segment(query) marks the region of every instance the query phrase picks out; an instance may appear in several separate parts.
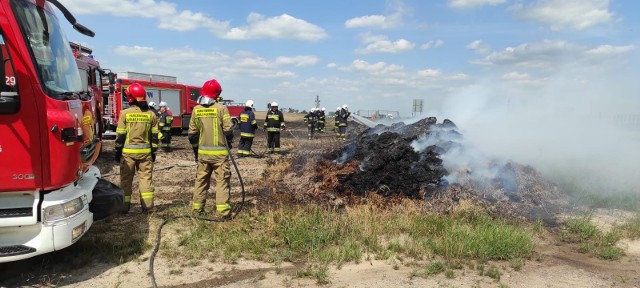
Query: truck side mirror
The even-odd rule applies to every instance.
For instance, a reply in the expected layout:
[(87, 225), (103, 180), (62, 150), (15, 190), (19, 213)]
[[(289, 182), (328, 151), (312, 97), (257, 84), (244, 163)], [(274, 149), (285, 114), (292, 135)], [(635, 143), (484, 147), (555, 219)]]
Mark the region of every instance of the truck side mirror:
[(110, 84), (112, 85), (115, 84), (115, 74), (112, 72), (110, 72), (107, 74), (109, 83)]

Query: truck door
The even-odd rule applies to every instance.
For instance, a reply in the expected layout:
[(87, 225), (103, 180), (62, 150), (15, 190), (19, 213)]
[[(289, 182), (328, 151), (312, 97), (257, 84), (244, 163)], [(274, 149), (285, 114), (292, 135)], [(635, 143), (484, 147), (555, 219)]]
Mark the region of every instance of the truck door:
[(0, 30), (0, 37), (1, 59), (3, 63), (0, 67), (0, 119), (0, 191), (18, 191), (33, 190), (42, 185), (41, 141), (39, 130), (39, 116), (31, 83), (35, 80), (36, 76), (27, 74), (29, 70), (25, 68), (25, 62), (19, 56), (18, 51), (12, 51), (12, 47), (16, 47), (16, 43), (12, 43), (5, 31)]

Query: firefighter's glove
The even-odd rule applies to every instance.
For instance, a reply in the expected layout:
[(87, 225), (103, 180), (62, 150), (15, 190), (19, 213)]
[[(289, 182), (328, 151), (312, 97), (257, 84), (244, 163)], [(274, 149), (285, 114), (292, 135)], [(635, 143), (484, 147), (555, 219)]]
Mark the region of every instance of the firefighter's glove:
[(156, 161), (156, 154), (155, 153), (151, 153), (151, 157), (153, 163), (154, 162)]
[(225, 135), (228, 147), (228, 149), (232, 149), (233, 137), (234, 137), (233, 133), (229, 133)]
[(116, 150), (115, 152), (115, 156), (114, 158), (115, 162), (120, 163), (122, 154), (122, 150)]

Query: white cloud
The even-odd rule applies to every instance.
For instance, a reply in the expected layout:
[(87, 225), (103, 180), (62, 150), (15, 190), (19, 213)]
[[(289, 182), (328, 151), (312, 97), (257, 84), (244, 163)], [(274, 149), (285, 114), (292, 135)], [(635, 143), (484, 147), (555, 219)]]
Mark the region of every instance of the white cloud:
[(491, 5), (493, 6), (505, 3), (507, 1), (505, 0), (449, 0), (449, 4), (451, 7), (458, 8), (465, 8), (476, 7), (486, 5)]
[(394, 41), (389, 40), (386, 36), (380, 35), (376, 35), (369, 33), (364, 33), (366, 34), (360, 35), (361, 41), (367, 45), (363, 48), (356, 49), (357, 53), (365, 54), (374, 53), (397, 53), (411, 50), (415, 48), (415, 44), (405, 39), (401, 39)]
[(516, 47), (508, 47), (501, 51), (491, 53), (482, 60), (472, 61), (473, 64), (485, 64), (504, 66), (529, 67), (529, 68), (552, 69), (558, 67), (564, 64), (570, 64), (587, 63), (591, 65), (605, 64), (610, 63), (613, 59), (609, 56), (625, 54), (631, 51), (636, 47), (631, 45), (623, 46), (618, 46), (604, 45), (593, 48), (560, 40), (547, 40), (540, 42), (522, 44)]
[(431, 40), (426, 43), (422, 44), (420, 47), (420, 49), (425, 50), (433, 48), (438, 48), (444, 45), (444, 41), (439, 39), (437, 40)]
[(535, 3), (529, 4), (518, 4), (509, 8), (517, 18), (543, 23), (549, 25), (554, 30), (559, 30), (565, 28), (570, 28), (578, 30), (583, 30), (599, 24), (606, 23), (612, 20), (613, 13), (608, 10), (610, 0), (539, 0)]
[(286, 14), (269, 18), (257, 13), (248, 14), (246, 25), (238, 27), (230, 27), (229, 21), (220, 21), (209, 17), (202, 13), (188, 10), (177, 11), (176, 4), (163, 1), (149, 0), (109, 0), (93, 1), (89, 6), (86, 0), (62, 0), (63, 4), (71, 11), (79, 15), (84, 14), (108, 14), (119, 17), (138, 17), (155, 19), (159, 22), (158, 27), (162, 29), (178, 31), (191, 31), (201, 28), (206, 29), (216, 36), (221, 38), (235, 40), (258, 39), (291, 39), (303, 41), (319, 41), (329, 36), (321, 27)]
[(437, 77), (442, 75), (442, 72), (438, 71), (440, 70), (432, 69), (424, 69), (426, 70), (422, 70), (418, 71), (418, 75), (424, 77)]
[(542, 83), (543, 79), (535, 79), (532, 77), (527, 73), (523, 73), (515, 71), (512, 71), (501, 76), (502, 80), (511, 81), (520, 84), (527, 84), (529, 85), (538, 84)]
[(388, 64), (384, 62), (370, 63), (364, 60), (357, 59), (352, 62), (350, 67), (348, 68), (350, 71), (363, 72), (367, 73), (371, 75), (382, 76), (401, 76), (406, 75), (406, 73), (403, 66), (399, 65), (392, 64)]
[(345, 27), (348, 28), (371, 27), (385, 27), (389, 23), (385, 23), (386, 17), (382, 15), (371, 15), (367, 16), (363, 16), (350, 19), (345, 22)]
[(482, 40), (476, 40), (472, 42), (465, 46), (468, 49), (475, 51), (475, 52), (480, 54), (484, 54), (488, 53), (491, 49), (489, 45), (485, 44)]
[(595, 48), (589, 50), (585, 52), (586, 54), (601, 55), (608, 55), (621, 54), (629, 52), (637, 48), (633, 45), (622, 46), (602, 45)]
[[(312, 65), (316, 64), (318, 60), (316, 56), (309, 55), (293, 56), (280, 56), (272, 60), (257, 56), (248, 52), (238, 52), (233, 55), (208, 51), (199, 51), (188, 47), (169, 49), (155, 49), (150, 47), (130, 46), (119, 46), (114, 49), (115, 54), (125, 57), (131, 57), (133, 61), (138, 61), (136, 70), (146, 73), (166, 74), (167, 70), (180, 79), (188, 79), (190, 83), (201, 83), (208, 78), (214, 75), (222, 75), (226, 78), (253, 77), (258, 78), (294, 78), (298, 76), (294, 71), (288, 71), (286, 67), (296, 67)], [(109, 67), (119, 72), (128, 67)]]
[(318, 57), (310, 55), (303, 55), (305, 56), (283, 57), (285, 56), (277, 57), (274, 63), (278, 65), (288, 65), (301, 67), (302, 66), (309, 66), (314, 65), (319, 61)]
[(344, 24), (346, 28), (359, 28), (368, 27), (384, 29), (394, 28), (402, 26), (404, 19), (405, 15), (410, 13), (409, 9), (408, 9), (400, 2), (395, 2), (391, 8), (389, 9), (393, 11), (389, 16), (381, 15), (371, 15), (356, 17), (347, 20)]
[(224, 38), (238, 40), (267, 38), (276, 39), (294, 39), (306, 41), (318, 41), (328, 37), (327, 33), (320, 27), (289, 15), (285, 14), (276, 17), (266, 18), (262, 15), (257, 13), (251, 13), (247, 18), (247, 26), (233, 28), (219, 36)]

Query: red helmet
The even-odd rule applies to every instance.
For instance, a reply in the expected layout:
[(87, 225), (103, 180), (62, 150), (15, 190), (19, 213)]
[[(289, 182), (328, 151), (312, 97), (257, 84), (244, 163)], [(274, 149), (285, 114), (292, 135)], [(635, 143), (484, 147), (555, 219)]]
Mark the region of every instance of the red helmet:
[(132, 84), (126, 88), (125, 93), (129, 102), (132, 103), (136, 101), (139, 102), (146, 102), (146, 92), (144, 88), (141, 84), (137, 83)]
[(220, 95), (222, 91), (221, 86), (216, 79), (207, 80), (203, 85), (200, 93), (201, 95), (197, 103), (204, 105), (208, 105), (213, 104)]

